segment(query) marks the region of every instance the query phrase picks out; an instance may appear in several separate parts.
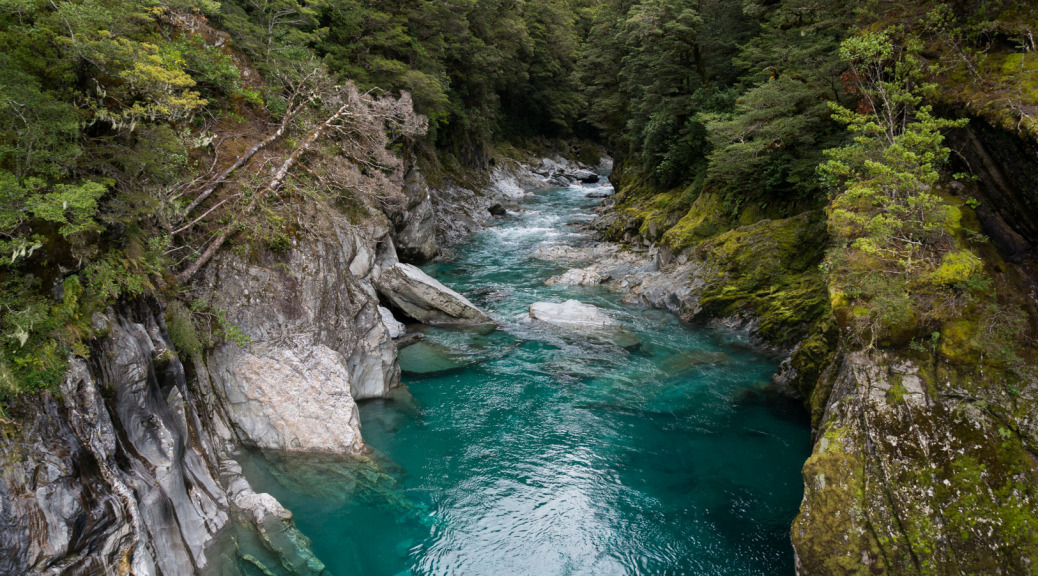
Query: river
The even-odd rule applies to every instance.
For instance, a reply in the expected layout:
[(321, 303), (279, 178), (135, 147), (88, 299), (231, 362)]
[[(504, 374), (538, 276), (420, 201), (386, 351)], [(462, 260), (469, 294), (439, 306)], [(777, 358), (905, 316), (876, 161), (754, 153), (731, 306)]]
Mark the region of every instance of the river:
[[(546, 286), (544, 280), (566, 269), (533, 256), (539, 246), (589, 242), (584, 226), (598, 202), (585, 194), (608, 189), (602, 185), (543, 190), (466, 242), (451, 259), (426, 266), (425, 271), (467, 296), (501, 324), (491, 333), (426, 328), (424, 343), (400, 355), (410, 396), (361, 404), (362, 432), (378, 463), (351, 473), (352, 479), (318, 473), (294, 475), (307, 467), (294, 461), (275, 465), (257, 455), (242, 464), (257, 490), (270, 492), (295, 513), (295, 520), (330, 573), (338, 575), (631, 575), (635, 574), (792, 575), (794, 571), (789, 529), (802, 497), (800, 469), (809, 452), (809, 425), (801, 408), (764, 390), (779, 360), (750, 346), (744, 334), (700, 326), (686, 327), (668, 313), (625, 304), (606, 288)], [(560, 301), (572, 298), (597, 305), (635, 334), (640, 346), (577, 335), (527, 320), (527, 306), (536, 301)]]

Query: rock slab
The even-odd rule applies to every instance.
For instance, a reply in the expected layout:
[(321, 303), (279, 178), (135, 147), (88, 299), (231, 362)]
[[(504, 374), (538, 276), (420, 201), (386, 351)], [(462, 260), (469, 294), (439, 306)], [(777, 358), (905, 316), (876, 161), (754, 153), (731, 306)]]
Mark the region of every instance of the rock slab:
[(379, 293), (398, 309), (414, 320), (429, 324), (489, 324), (493, 321), (463, 296), (452, 290), (414, 266), (400, 263), (383, 271), (376, 284)]

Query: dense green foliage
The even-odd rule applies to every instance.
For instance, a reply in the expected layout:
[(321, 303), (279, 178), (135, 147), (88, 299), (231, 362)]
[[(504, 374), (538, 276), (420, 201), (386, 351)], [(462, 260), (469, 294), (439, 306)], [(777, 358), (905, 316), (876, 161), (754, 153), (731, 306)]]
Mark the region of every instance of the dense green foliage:
[(6, 47), (0, 58), (0, 251), (5, 257), (0, 263), (0, 393), (50, 387), (62, 374), (67, 353), (84, 353), (81, 341), (89, 332), (90, 314), (123, 295), (139, 295), (150, 289), (164, 268), (160, 261), (167, 240), (145, 231), (157, 204), (146, 189), (174, 185), (187, 162), (184, 126), (210, 106), (188, 69), (184, 48), (162, 33), (171, 12), (214, 8), (206, 2), (187, 0), (162, 3), (115, 0), (87, 3), (26, 0), (0, 3), (0, 42)]
[[(781, 219), (828, 207), (834, 246), (826, 262), (835, 305), (865, 344), (971, 332), (1012, 334), (1016, 329), (991, 295), (967, 206), (945, 194), (943, 131), (962, 124), (941, 120), (932, 105), (958, 104), (1023, 133), (1034, 132), (1034, 10), (1030, 3), (771, 0), (312, 0), (0, 0), (0, 267), (0, 393), (53, 386), (69, 353), (83, 353), (92, 315), (121, 298), (163, 290), (192, 301), (177, 288), (234, 234), (276, 252), (290, 244), (292, 199), (322, 187), (342, 205), (355, 206), (361, 192), (386, 207), (398, 201), (394, 180), (404, 148), (417, 146), (473, 167), (485, 166), (493, 143), (537, 137), (592, 136), (608, 144), (633, 190), (620, 198), (619, 211), (634, 217), (617, 225), (678, 252), (764, 218)], [(346, 110), (364, 109), (369, 147), (322, 131)], [(992, 310), (971, 330), (948, 325), (966, 310)], [(292, 169), (304, 153), (324, 146), (303, 175)], [(264, 161), (284, 168), (272, 181), (250, 168)], [(350, 159), (349, 168), (326, 158), (326, 152)], [(197, 316), (218, 313), (185, 306)]]

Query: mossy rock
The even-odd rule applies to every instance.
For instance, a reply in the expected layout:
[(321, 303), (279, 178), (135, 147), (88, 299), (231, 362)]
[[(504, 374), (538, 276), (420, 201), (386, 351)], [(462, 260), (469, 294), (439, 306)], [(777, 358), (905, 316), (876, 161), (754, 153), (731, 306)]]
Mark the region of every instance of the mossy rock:
[(884, 559), (879, 550), (879, 545), (869, 528), (866, 516), (866, 489), (865, 464), (855, 436), (850, 430), (832, 425), (821, 436), (812, 455), (805, 464), (802, 472), (805, 485), (805, 496), (800, 512), (793, 525), (791, 534), (800, 562), (807, 570), (802, 573), (850, 576), (864, 576), (887, 572)]
[(662, 236), (661, 243), (676, 253), (687, 249), (728, 229), (724, 215), (723, 202), (719, 195), (709, 192), (704, 192), (699, 195), (685, 214)]
[(708, 281), (699, 302), (702, 313), (716, 317), (747, 316), (758, 319), (758, 335), (770, 344), (791, 345), (807, 336), (813, 325), (830, 314), (830, 301), (824, 278), (818, 266), (822, 261), (826, 239), (825, 223), (820, 213), (813, 212), (782, 220), (765, 220), (728, 231), (697, 246), (693, 254), (707, 264)]

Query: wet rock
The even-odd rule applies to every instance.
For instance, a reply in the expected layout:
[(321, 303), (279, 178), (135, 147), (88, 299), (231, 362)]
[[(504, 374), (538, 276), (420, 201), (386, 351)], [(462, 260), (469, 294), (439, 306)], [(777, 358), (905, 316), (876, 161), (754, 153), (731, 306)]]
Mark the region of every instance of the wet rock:
[(590, 199), (602, 199), (607, 198), (612, 195), (608, 192), (593, 192), (586, 194), (586, 197)]
[(580, 177), (581, 183), (586, 184), (594, 184), (600, 182), (600, 177), (598, 174), (592, 173)]
[(618, 325), (617, 321), (608, 316), (597, 307), (574, 300), (568, 300), (561, 303), (540, 302), (532, 304), (529, 309), (529, 315), (531, 319), (557, 325), (562, 325), (568, 327), (593, 328)]
[(493, 321), (463, 296), (445, 286), (416, 267), (405, 264), (398, 264), (383, 271), (376, 285), (379, 292), (394, 306), (410, 317), (420, 322), (432, 324), (489, 324)]
[(507, 214), (505, 207), (500, 204), (495, 204), (487, 208), (491, 215), (498, 216), (503, 216)]

